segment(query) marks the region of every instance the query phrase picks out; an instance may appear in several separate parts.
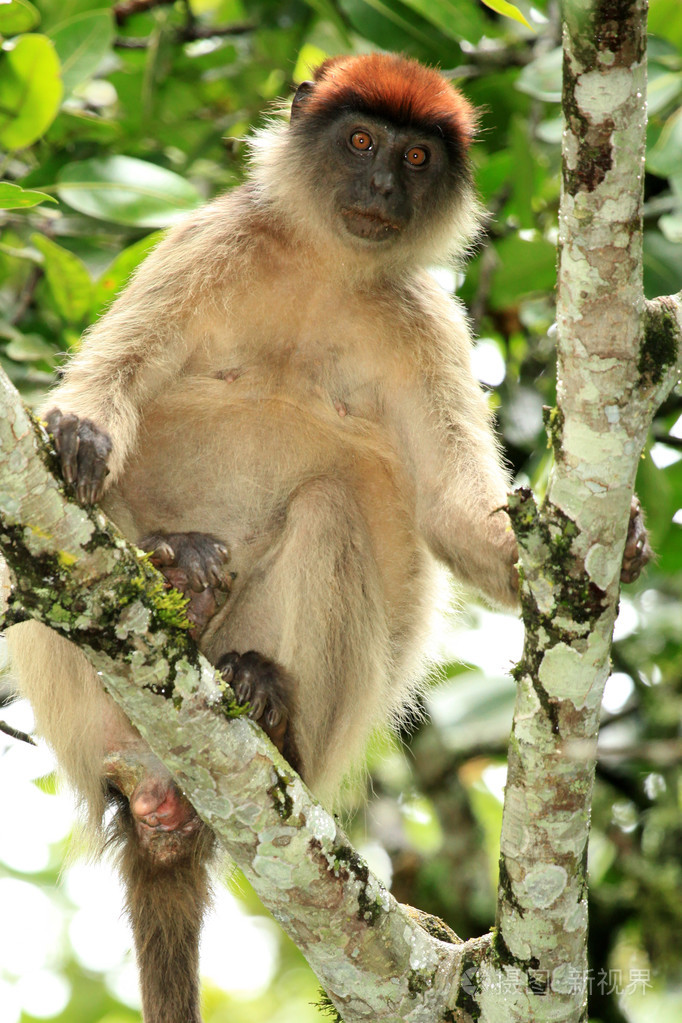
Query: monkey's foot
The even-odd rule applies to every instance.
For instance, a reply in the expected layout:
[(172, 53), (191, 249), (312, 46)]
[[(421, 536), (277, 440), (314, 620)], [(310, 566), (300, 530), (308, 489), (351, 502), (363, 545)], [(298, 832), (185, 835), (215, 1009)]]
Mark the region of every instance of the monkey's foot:
[(632, 583), (638, 578), (642, 570), (653, 557), (653, 552), (648, 541), (648, 536), (640, 503), (637, 497), (633, 494), (630, 511), (630, 517), (620, 577), (622, 583)]
[(89, 419), (79, 417), (73, 413), (63, 413), (56, 407), (47, 414), (46, 421), (60, 459), (63, 478), (69, 484), (74, 484), (78, 502), (83, 505), (98, 503), (102, 495), (106, 476), (108, 472), (107, 464), (112, 445), (109, 435)]
[(195, 639), (215, 613), (221, 602), (221, 595), (229, 591), (232, 577), (225, 567), (230, 554), (226, 545), (212, 535), (196, 532), (187, 533), (151, 534), (138, 541), (137, 546), (150, 554), (152, 564), (160, 570), (169, 584), (183, 593), (189, 599), (186, 614), (195, 627), (190, 631)]
[(263, 729), (274, 744), (295, 770), (300, 771), (300, 760), (292, 732), (291, 723), (294, 707), (294, 689), (292, 681), (286, 672), (277, 664), (254, 651), (241, 654), (230, 652), (218, 659), (216, 666), (233, 689), (237, 703), (249, 705), (249, 717)]
[(193, 808), (169, 778), (152, 775), (144, 776), (130, 798), (130, 808), (139, 845), (157, 862), (171, 862), (186, 851), (187, 838), (192, 835), (202, 826)]

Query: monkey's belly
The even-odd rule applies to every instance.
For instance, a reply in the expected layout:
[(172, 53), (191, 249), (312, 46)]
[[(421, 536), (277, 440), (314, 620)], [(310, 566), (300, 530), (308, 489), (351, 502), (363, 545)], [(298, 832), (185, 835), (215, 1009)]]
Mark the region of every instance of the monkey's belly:
[(230, 546), (237, 570), (244, 570), (266, 550), (283, 526), (290, 497), (309, 480), (331, 476), (359, 506), (370, 530), (381, 547), (394, 531), (401, 534), (400, 546), (415, 544), (410, 487), (382, 426), (344, 415), (314, 397), (304, 403), (281, 397), (245, 398), (221, 380), (188, 378), (151, 407), (141, 426), (138, 443), (122, 475), (105, 499), (105, 508), (132, 539), (160, 530), (169, 532), (198, 531), (213, 533)]

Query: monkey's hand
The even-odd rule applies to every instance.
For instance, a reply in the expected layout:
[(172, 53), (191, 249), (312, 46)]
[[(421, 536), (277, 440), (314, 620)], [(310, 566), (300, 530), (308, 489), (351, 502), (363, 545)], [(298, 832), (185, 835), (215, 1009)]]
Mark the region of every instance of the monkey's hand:
[(138, 541), (137, 546), (150, 554), (152, 564), (160, 570), (169, 584), (182, 592), (190, 600), (185, 613), (194, 626), (190, 634), (196, 639), (224, 599), (224, 594), (230, 590), (232, 577), (226, 569), (229, 553), (227, 546), (213, 535), (196, 532), (151, 534)]
[(294, 689), (292, 681), (286, 671), (274, 662), (253, 651), (241, 654), (230, 652), (217, 659), (216, 667), (233, 689), (237, 703), (249, 705), (249, 717), (263, 729), (274, 744), (295, 770), (301, 771), (300, 759), (292, 733), (291, 724), (294, 708)]
[(638, 578), (642, 570), (653, 557), (653, 551), (649, 544), (648, 537), (641, 506), (637, 496), (633, 495), (631, 503), (628, 531), (624, 552), (620, 579), (622, 583), (632, 583)]
[(69, 484), (74, 484), (78, 502), (83, 505), (94, 504), (100, 500), (103, 492), (105, 479), (108, 473), (107, 462), (113, 446), (109, 435), (88, 418), (79, 418), (75, 413), (63, 413), (55, 407), (46, 416), (48, 429), (53, 437), (56, 449), (60, 459), (63, 478)]

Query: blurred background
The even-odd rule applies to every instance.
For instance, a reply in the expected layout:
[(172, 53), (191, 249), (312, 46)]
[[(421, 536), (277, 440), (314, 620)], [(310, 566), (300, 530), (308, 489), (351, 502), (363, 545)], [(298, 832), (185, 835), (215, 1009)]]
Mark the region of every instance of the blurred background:
[[(490, 213), (490, 224), (465, 272), (439, 271), (438, 281), (466, 301), (479, 338), (474, 353), (476, 371), (489, 396), (515, 478), (542, 493), (550, 461), (541, 410), (554, 402), (554, 300), (561, 131), (558, 5), (552, 0), (518, 1), (524, 20), (502, 17), (476, 0), (187, 0), (106, 4), (92, 0), (1, 0), (0, 13), (0, 362), (31, 405), (41, 397), (84, 328), (101, 314), (163, 229), (207, 198), (241, 181), (248, 129), (328, 54), (385, 49), (408, 53), (451, 73), (482, 113), (474, 159), (480, 196)], [(682, 1012), (682, 395), (678, 389), (658, 412), (641, 465), (638, 486), (658, 560), (623, 596), (605, 701), (590, 847), (590, 1017), (603, 1023), (679, 1023)], [(509, 670), (522, 649), (520, 622), (478, 606), (443, 580), (441, 609), (432, 635), (433, 683), (412, 733), (373, 743), (366, 774), (344, 793), (342, 813), (349, 835), (398, 898), (442, 917), (465, 939), (492, 926), (507, 740), (515, 694)], [(136, 977), (116, 879), (108, 867), (65, 856), (74, 822), (71, 798), (57, 788), (51, 756), (0, 733), (0, 1023), (54, 1020), (63, 1023), (132, 1023), (139, 1018)], [(202, 943), (206, 1023), (306, 1023), (319, 1020), (318, 982), (237, 873), (221, 887)], [(678, 0), (650, 0), (649, 140), (645, 182), (644, 285), (648, 298), (682, 288), (682, 6)], [(30, 710), (22, 703), (0, 707), (0, 719), (26, 732), (32, 728)], [(0, 704), (9, 701), (9, 683), (3, 659)]]

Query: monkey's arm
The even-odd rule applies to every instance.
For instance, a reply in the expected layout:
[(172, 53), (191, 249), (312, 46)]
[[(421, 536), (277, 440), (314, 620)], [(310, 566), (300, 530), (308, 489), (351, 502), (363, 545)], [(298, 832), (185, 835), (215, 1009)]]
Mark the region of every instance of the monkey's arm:
[(412, 374), (400, 384), (386, 404), (398, 450), (414, 483), (418, 526), (434, 554), (448, 564), (455, 575), (490, 598), (495, 604), (517, 607), (516, 541), (505, 510), (510, 481), (504, 468), (485, 397), (470, 365), (470, 340), (466, 322), (456, 306), (427, 282), (421, 282), (414, 306), (421, 314), (414, 322), (415, 358)]
[[(100, 320), (87, 331), (80, 349), (67, 365), (62, 383), (49, 395), (41, 410), (57, 440), (67, 481), (76, 483), (80, 500), (101, 496), (102, 458), (108, 466), (110, 483), (117, 477), (134, 442), (142, 409), (161, 394), (165, 386), (179, 375), (202, 335), (201, 309), (223, 300), (230, 252), (230, 231), (216, 206), (231, 203), (225, 198), (198, 212), (193, 218), (174, 229), (139, 267), (130, 284)], [(93, 450), (102, 434), (106, 437), (97, 450)], [(61, 414), (49, 416), (55, 408)]]
[[(517, 545), (505, 507), (511, 482), (504, 467), (485, 397), (471, 370), (469, 354), (470, 344), (466, 324), (453, 308), (436, 324), (442, 328), (440, 338), (435, 330), (426, 337), (412, 383), (396, 392), (392, 420), (399, 450), (414, 481), (418, 524), (434, 554), (446, 562), (456, 576), (486, 594), (494, 603), (513, 608), (518, 606)], [(621, 577), (623, 584), (635, 581), (652, 556), (641, 508), (635, 495), (632, 503)]]
[(410, 460), (415, 481), (418, 524), (434, 554), (447, 563), (456, 576), (482, 592), (495, 603), (509, 607), (517, 607), (517, 545), (505, 508), (509, 483), (490, 424), (484, 396), (473, 381), (465, 415), (455, 406), (452, 411), (438, 401), (426, 406), (416, 430), (412, 430), (408, 443)]

